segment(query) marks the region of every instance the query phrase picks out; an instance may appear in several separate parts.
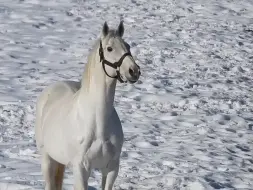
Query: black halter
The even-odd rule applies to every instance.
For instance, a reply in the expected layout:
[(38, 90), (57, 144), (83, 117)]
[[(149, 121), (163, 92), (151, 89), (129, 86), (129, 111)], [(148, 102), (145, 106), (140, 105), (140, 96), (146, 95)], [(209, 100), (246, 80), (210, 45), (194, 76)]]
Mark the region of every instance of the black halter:
[[(103, 69), (106, 75), (111, 78), (115, 78), (119, 80), (122, 84), (124, 82), (121, 77), (120, 72), (120, 67), (122, 64), (122, 63), (126, 56), (130, 56), (132, 57), (131, 53), (129, 52), (125, 53), (117, 62), (113, 63), (110, 62), (105, 59), (103, 49), (101, 39), (100, 41), (100, 46), (99, 50), (100, 62), (102, 61), (102, 63)], [(116, 69), (116, 76), (110, 76), (107, 72), (105, 68), (105, 64), (115, 69)]]

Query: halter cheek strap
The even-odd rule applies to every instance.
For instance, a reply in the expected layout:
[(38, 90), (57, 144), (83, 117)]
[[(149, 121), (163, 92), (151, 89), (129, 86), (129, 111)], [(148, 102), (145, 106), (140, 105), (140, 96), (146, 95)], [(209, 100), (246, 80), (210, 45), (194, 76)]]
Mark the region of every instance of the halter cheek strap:
[[(102, 45), (102, 43), (100, 40), (100, 46), (99, 50), (100, 62), (102, 62), (103, 69), (106, 75), (111, 78), (115, 78), (119, 80), (122, 84), (124, 82), (121, 77), (120, 72), (120, 67), (122, 64), (122, 63), (126, 56), (130, 56), (132, 57), (131, 53), (129, 52), (125, 53), (117, 62), (113, 63), (110, 62), (105, 59)], [(105, 64), (115, 69), (116, 69), (116, 76), (110, 76), (107, 72), (105, 68)]]

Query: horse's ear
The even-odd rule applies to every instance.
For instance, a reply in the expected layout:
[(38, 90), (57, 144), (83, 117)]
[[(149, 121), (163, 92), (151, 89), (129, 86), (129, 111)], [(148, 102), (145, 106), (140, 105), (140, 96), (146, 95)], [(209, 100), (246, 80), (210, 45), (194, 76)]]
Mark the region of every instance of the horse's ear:
[(122, 20), (119, 25), (117, 31), (120, 37), (121, 36), (122, 37), (124, 33), (124, 27), (123, 20)]
[(107, 23), (106, 20), (103, 26), (102, 33), (103, 37), (105, 37), (109, 32), (109, 28)]

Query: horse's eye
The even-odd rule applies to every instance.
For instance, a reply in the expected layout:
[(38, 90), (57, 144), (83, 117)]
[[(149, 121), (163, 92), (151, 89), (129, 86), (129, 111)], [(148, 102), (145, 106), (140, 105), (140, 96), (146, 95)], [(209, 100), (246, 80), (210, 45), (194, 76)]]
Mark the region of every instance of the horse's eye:
[(107, 51), (110, 52), (113, 50), (112, 47), (107, 47)]

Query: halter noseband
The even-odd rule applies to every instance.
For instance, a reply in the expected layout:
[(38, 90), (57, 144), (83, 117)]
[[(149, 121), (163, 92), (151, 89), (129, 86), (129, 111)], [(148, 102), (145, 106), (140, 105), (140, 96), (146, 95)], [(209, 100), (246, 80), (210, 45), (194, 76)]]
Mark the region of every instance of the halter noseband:
[[(102, 41), (100, 39), (100, 46), (99, 50), (100, 62), (102, 61), (102, 63), (103, 69), (106, 75), (111, 78), (115, 78), (119, 80), (122, 84), (124, 82), (121, 77), (120, 72), (120, 67), (122, 64), (122, 63), (126, 56), (130, 56), (132, 57), (131, 53), (129, 52), (125, 53), (117, 62), (113, 63), (110, 62), (105, 59), (102, 45)], [(115, 69), (116, 69), (116, 76), (110, 76), (107, 72), (105, 68), (105, 64)]]

